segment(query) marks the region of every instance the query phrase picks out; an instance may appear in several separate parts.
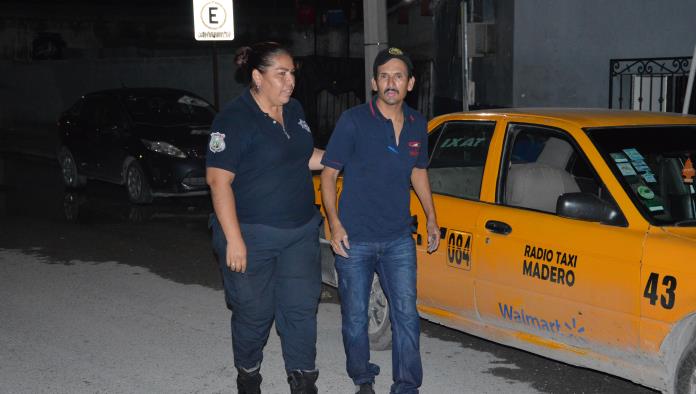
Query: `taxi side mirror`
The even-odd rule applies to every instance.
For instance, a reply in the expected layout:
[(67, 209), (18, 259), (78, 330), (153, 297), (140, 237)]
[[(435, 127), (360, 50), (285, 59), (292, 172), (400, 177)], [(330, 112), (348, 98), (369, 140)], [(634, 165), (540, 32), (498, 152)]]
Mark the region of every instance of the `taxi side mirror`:
[(556, 208), (556, 212), (559, 216), (576, 219), (598, 222), (605, 224), (624, 227), (628, 225), (625, 217), (615, 205), (600, 199), (595, 194), (578, 192), (576, 193), (565, 193), (558, 197)]

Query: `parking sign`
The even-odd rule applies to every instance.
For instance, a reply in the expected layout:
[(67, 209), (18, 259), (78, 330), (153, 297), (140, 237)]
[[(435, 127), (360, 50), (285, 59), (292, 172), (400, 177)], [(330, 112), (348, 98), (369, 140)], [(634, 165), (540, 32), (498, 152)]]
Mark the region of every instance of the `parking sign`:
[(196, 40), (201, 41), (213, 41), (234, 40), (233, 0), (193, 0), (194, 34)]

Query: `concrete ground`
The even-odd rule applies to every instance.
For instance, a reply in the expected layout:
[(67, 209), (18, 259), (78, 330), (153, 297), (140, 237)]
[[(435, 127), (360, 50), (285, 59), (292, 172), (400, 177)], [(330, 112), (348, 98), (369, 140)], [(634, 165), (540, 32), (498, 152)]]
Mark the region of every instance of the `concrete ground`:
[[(112, 262), (98, 262), (74, 260), (58, 264), (42, 258), (39, 250), (33, 253), (2, 249), (0, 255), (0, 313), (0, 393), (233, 393), (235, 371), (231, 364), (230, 340), (228, 334), (229, 314), (224, 304), (222, 291), (195, 285), (180, 284), (163, 278), (144, 268)], [(489, 353), (464, 347), (459, 344), (422, 335), (423, 362), (425, 373), (422, 394), (467, 393), (537, 393), (527, 384), (495, 376), (487, 371), (496, 368), (517, 368)], [(319, 388), (321, 393), (352, 393), (354, 388), (344, 372), (344, 358), (340, 332), (340, 311), (331, 292), (326, 292), (318, 313), (319, 329), (317, 366), (320, 370)], [(289, 393), (285, 380), (278, 336), (273, 332), (265, 351), (263, 389), (265, 393)], [(378, 393), (387, 393), (391, 382), (390, 351), (373, 352), (373, 360), (383, 368), (375, 386)]]

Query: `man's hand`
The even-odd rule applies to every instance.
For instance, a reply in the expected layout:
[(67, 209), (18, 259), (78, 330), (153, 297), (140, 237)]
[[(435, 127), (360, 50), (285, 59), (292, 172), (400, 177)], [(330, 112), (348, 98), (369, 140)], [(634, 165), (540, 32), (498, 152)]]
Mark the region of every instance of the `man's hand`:
[(226, 261), (227, 265), (231, 271), (236, 272), (245, 272), (247, 265), (247, 252), (245, 243), (241, 237), (235, 237), (228, 241), (226, 251)]
[(349, 257), (345, 249), (350, 249), (350, 247), (347, 234), (345, 230), (342, 225), (338, 224), (335, 229), (331, 227), (331, 232), (332, 238), (330, 242), (333, 250), (336, 254), (341, 256), (345, 258)]
[(427, 248), (428, 253), (432, 253), (438, 248), (440, 240), (440, 230), (438, 225), (436, 221), (429, 219), (426, 226), (427, 227), (428, 241), (428, 250)]

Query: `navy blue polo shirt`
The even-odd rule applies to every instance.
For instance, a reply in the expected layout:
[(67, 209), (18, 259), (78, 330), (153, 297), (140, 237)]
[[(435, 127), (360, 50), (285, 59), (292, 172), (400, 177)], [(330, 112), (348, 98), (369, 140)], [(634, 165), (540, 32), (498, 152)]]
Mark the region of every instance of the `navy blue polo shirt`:
[(389, 241), (410, 233), (410, 178), (413, 168), (426, 168), (428, 163), (427, 152), (427, 123), (425, 118), (403, 103), (404, 123), (397, 145), (392, 122), (380, 113), (373, 99), (368, 103), (357, 106), (344, 112), (339, 119), (329, 141), (322, 163), (326, 166), (343, 171), (343, 187), (340, 198), (338, 210), (339, 217), (348, 235), (350, 241)]
[(313, 138), (305, 119), (303, 110), (299, 102), (291, 98), (283, 107), (284, 127), (263, 112), (248, 91), (226, 105), (213, 121), (205, 166), (220, 168), (234, 173), (235, 177), (231, 186), (234, 192), (238, 219), (240, 223), (262, 224), (283, 228), (293, 228), (307, 223), (315, 213), (313, 187), (308, 163), (313, 151)]

